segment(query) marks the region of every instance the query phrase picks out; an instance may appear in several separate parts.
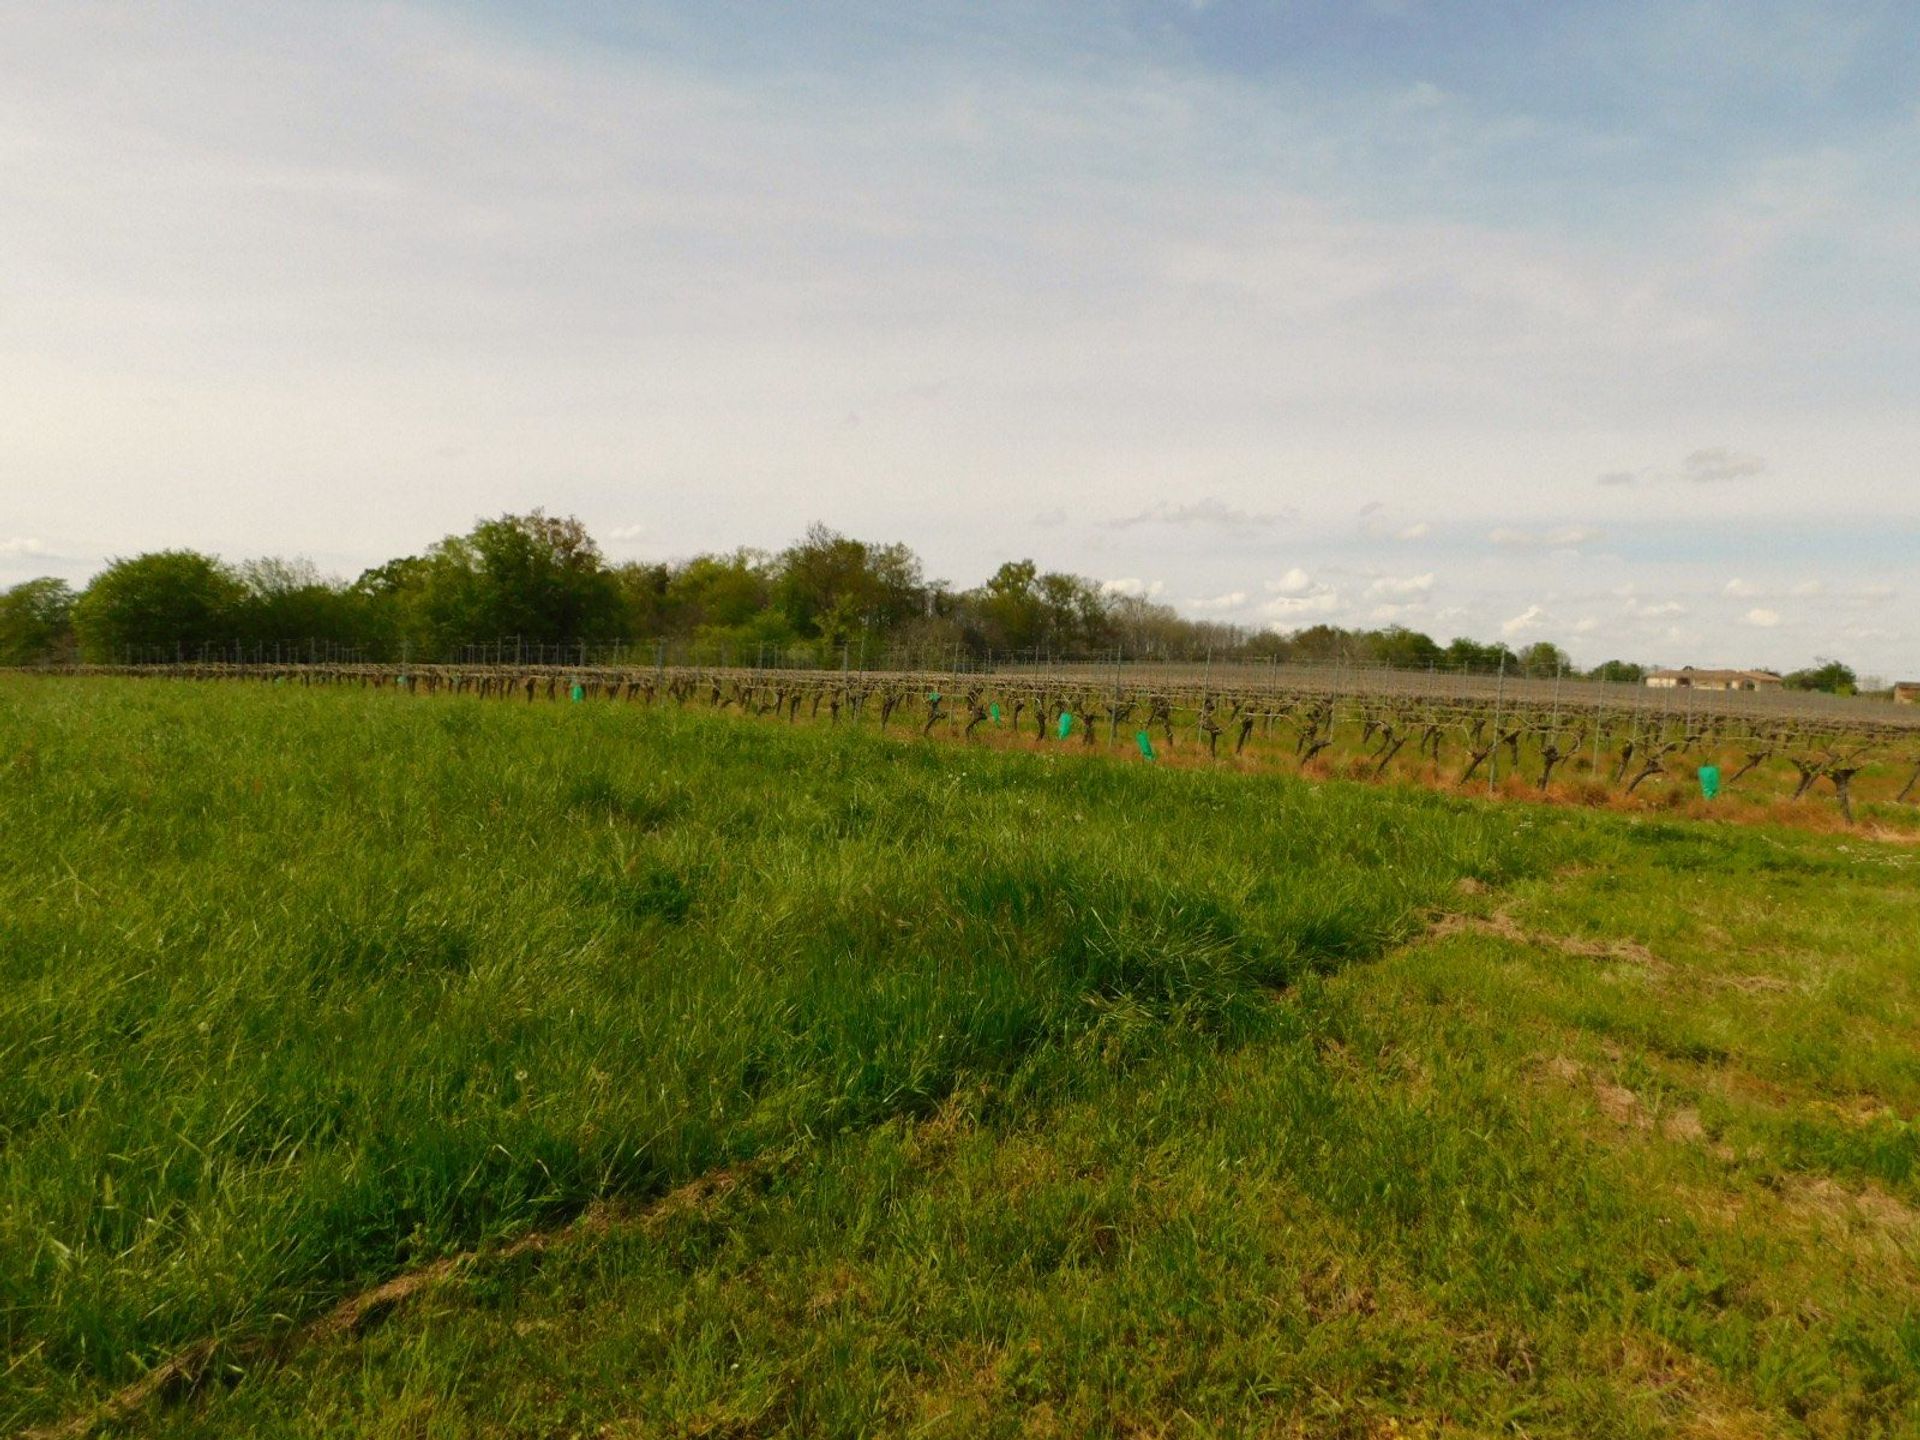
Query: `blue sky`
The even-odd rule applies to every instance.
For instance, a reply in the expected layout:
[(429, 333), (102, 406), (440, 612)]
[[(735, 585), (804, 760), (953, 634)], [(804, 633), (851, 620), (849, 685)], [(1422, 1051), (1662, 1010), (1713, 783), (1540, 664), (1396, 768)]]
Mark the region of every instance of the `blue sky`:
[(162, 544), (309, 556), (342, 573), (421, 546), (479, 515), (540, 504), (581, 514), (617, 560), (790, 540), (811, 520), (916, 546), (939, 576), (966, 582), (1018, 554), (1244, 624), (1373, 623), (1567, 644), (1578, 657), (1788, 665), (1835, 653), (1878, 673), (1920, 674), (1913, 572), (1920, 545), (1920, 17), (1911, 4), (1476, 3), (740, 4), (0, 4), (0, 276), (0, 580), (88, 572), (109, 555)]

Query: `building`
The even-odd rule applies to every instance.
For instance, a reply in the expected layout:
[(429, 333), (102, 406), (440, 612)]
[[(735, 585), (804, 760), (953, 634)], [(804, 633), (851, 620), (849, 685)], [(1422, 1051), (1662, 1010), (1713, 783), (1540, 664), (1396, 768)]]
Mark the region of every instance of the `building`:
[(1893, 699), (1896, 704), (1920, 704), (1920, 681), (1898, 683), (1894, 686)]
[(1653, 670), (1646, 676), (1645, 685), (1654, 688), (1679, 688), (1703, 691), (1751, 691), (1780, 689), (1784, 682), (1778, 673), (1762, 670), (1698, 669), (1688, 666), (1678, 669)]

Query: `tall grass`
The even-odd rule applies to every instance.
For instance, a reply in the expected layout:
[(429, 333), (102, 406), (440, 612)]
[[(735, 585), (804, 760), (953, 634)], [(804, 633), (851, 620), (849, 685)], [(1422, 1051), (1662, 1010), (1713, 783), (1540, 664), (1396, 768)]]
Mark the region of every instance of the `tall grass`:
[(423, 1258), (566, 1213), (600, 1194), (654, 1192), (711, 1167), (931, 1107), (958, 1085), (990, 1080), (1004, 1103), (1071, 1092), (1078, 1076), (1130, 1063), (1165, 1025), (1234, 1041), (1267, 1024), (1272, 992), (1303, 973), (1380, 953), (1469, 876), (1496, 882), (1544, 858), (1553, 822), (1424, 795), (1074, 762), (606, 705), (539, 706), (264, 688), (0, 679), (0, 1310), (9, 1374), (106, 1383), (201, 1335), (258, 1329)]

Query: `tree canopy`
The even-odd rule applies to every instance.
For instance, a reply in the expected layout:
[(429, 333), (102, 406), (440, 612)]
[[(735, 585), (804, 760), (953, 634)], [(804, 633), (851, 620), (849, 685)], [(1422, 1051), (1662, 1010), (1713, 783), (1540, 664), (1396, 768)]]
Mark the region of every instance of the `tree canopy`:
[[(53, 577), (25, 581), (0, 594), (0, 664), (24, 665), (80, 658), (93, 662), (222, 656), (441, 660), (567, 654), (579, 647), (652, 643), (749, 664), (757, 658), (809, 656), (812, 662), (915, 663), (964, 654), (974, 658), (1222, 658), (1287, 660), (1539, 677), (1577, 674), (1565, 650), (1544, 640), (1516, 652), (1506, 644), (1456, 636), (1444, 643), (1404, 625), (1355, 630), (1322, 622), (1286, 633), (1182, 616), (1167, 604), (1021, 558), (1007, 561), (971, 589), (928, 578), (919, 557), (905, 544), (854, 539), (819, 523), (779, 552), (746, 549), (610, 564), (580, 520), (536, 510), (475, 521), (472, 528), (343, 580), (326, 576), (307, 560), (268, 557), (235, 563), (179, 548), (114, 559), (79, 594)], [(1785, 678), (1795, 688), (1853, 694), (1857, 681), (1849, 666), (1824, 659)], [(1636, 684), (1646, 667), (1614, 658), (1588, 672), (1592, 678)]]
[(69, 658), (73, 649), (71, 626), (75, 596), (66, 581), (48, 576), (20, 583), (0, 594), (0, 664), (16, 666), (62, 661)]
[(241, 637), (237, 622), (245, 588), (233, 571), (216, 559), (190, 550), (165, 550), (114, 560), (90, 582), (73, 608), (73, 625), (83, 657), (92, 662), (111, 662), (137, 650), (156, 652), (171, 648), (185, 655), (209, 646), (237, 643)]
[(1818, 691), (1839, 695), (1853, 695), (1859, 687), (1854, 669), (1839, 661), (1817, 656), (1815, 666), (1792, 672), (1783, 677), (1786, 688), (1807, 691)]

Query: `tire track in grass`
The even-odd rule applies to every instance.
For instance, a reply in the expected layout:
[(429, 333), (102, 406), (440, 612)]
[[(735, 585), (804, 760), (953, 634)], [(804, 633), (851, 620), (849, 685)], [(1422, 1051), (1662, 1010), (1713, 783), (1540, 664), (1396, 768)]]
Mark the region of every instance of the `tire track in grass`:
[(782, 1151), (719, 1167), (643, 1204), (617, 1198), (597, 1200), (565, 1224), (529, 1231), (500, 1246), (478, 1248), (446, 1256), (340, 1299), (322, 1314), (280, 1333), (235, 1341), (206, 1336), (81, 1413), (51, 1425), (23, 1432), (19, 1440), (82, 1440), (100, 1426), (131, 1417), (152, 1404), (179, 1401), (205, 1386), (219, 1362), (245, 1368), (281, 1364), (299, 1350), (361, 1334), (422, 1294), (479, 1265), (502, 1265), (580, 1239), (600, 1239), (622, 1229), (650, 1230), (679, 1215), (712, 1207), (743, 1185), (771, 1173), (792, 1161), (792, 1151)]
[[(151, 1405), (180, 1402), (203, 1389), (222, 1363), (240, 1370), (284, 1364), (299, 1351), (362, 1334), (423, 1294), (480, 1265), (499, 1266), (577, 1240), (603, 1238), (621, 1229), (652, 1229), (675, 1216), (717, 1204), (741, 1186), (790, 1164), (796, 1152), (789, 1148), (716, 1168), (646, 1202), (618, 1197), (599, 1198), (563, 1224), (532, 1229), (500, 1246), (475, 1248), (445, 1256), (343, 1297), (318, 1316), (276, 1333), (232, 1340), (210, 1335), (178, 1351), (141, 1376), (80, 1413), (58, 1422), (22, 1432), (21, 1440), (83, 1440), (101, 1426), (132, 1417)], [(1403, 949), (1463, 930), (1488, 930), (1505, 935), (1502, 926), (1443, 909), (1393, 949)], [(1478, 881), (1459, 887), (1462, 899), (1486, 892)]]

